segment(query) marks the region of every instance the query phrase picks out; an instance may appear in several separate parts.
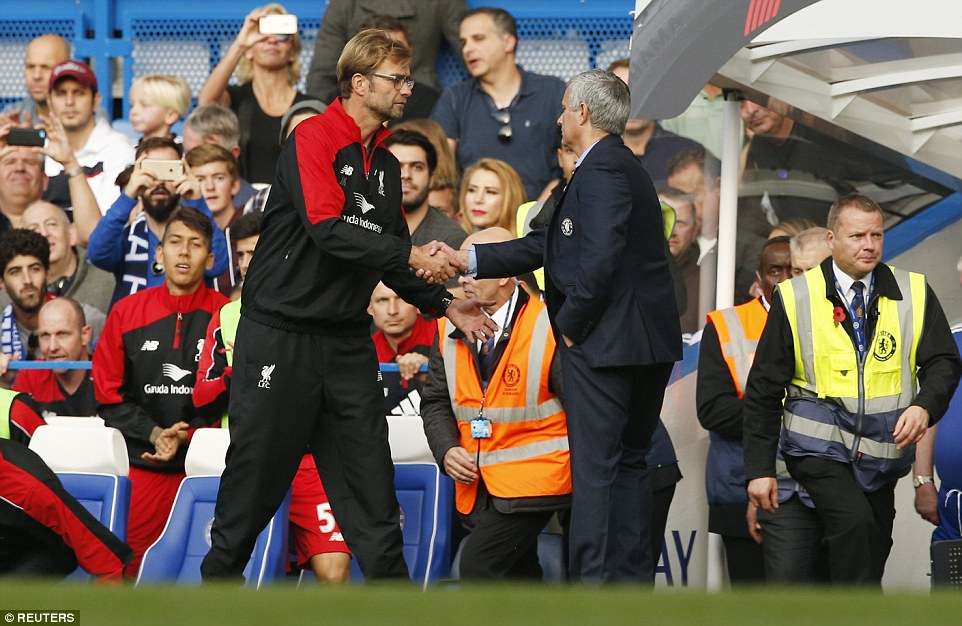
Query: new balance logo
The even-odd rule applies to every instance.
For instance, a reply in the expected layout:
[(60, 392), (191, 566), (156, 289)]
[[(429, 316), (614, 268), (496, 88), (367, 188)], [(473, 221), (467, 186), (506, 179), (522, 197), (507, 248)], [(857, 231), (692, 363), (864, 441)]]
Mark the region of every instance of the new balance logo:
[(271, 377), (274, 370), (277, 364), (273, 364), (269, 366), (263, 366), (261, 372), (261, 379), (258, 383), (258, 388), (271, 389)]
[(351, 176), (353, 173), (354, 169), (352, 166), (348, 165), (344, 165), (340, 171), (340, 173), (347, 176)]
[(157, 350), (159, 346), (159, 340), (146, 340), (142, 346), (140, 351), (148, 351), (152, 352)]
[(191, 371), (183, 369), (173, 364), (168, 363), (164, 363), (162, 367), (162, 374), (175, 382), (179, 382), (186, 377), (192, 375)]
[(353, 193), (358, 207), (362, 212), (363, 215), (376, 207), (373, 204), (369, 203), (363, 195), (359, 193)]

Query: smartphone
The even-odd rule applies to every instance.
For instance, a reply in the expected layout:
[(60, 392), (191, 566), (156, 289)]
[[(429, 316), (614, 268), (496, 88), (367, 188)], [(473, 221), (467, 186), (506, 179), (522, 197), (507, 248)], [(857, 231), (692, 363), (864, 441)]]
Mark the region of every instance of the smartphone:
[(150, 174), (159, 180), (170, 181), (181, 180), (184, 176), (184, 166), (182, 161), (178, 160), (146, 159), (141, 162), (141, 169)]
[(298, 21), (296, 15), (288, 14), (271, 14), (263, 16), (259, 20), (259, 31), (261, 34), (274, 35), (290, 35), (297, 34), (298, 30)]
[(14, 127), (10, 129), (7, 138), (7, 144), (13, 146), (43, 147), (46, 139), (46, 131), (42, 129), (38, 129)]

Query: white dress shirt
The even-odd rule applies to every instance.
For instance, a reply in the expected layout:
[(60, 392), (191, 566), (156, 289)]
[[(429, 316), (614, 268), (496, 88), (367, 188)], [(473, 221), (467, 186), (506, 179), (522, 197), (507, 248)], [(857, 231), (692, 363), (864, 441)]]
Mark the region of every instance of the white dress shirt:
[(856, 280), (860, 280), (865, 286), (863, 295), (866, 308), (869, 303), (873, 285), (873, 272), (860, 279), (855, 279), (844, 272), (833, 260), (833, 270), (839, 293), (848, 308), (851, 312), (853, 300), (856, 294), (852, 286)]
[[(499, 327), (494, 336), (494, 347), (499, 342), (505, 328), (510, 322), (511, 315), (513, 315), (517, 305), (519, 287), (516, 285), (515, 289), (510, 298), (491, 314), (490, 317)], [(476, 340), (476, 347), (479, 352), (484, 342), (480, 340)]]

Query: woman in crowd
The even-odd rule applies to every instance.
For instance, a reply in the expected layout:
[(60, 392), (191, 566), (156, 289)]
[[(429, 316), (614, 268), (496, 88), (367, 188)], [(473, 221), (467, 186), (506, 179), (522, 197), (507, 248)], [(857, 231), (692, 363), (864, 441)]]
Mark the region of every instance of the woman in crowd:
[(463, 174), (459, 199), (462, 226), (470, 234), (496, 225), (515, 233), (515, 222), (517, 207), (525, 201), (524, 187), (518, 174), (508, 163), (497, 159), (481, 158), (467, 169)]
[(392, 126), (392, 130), (410, 130), (419, 132), (428, 138), (437, 153), (437, 165), (431, 178), (428, 202), (430, 206), (438, 209), (456, 221), (460, 221), (460, 210), (458, 204), (458, 174), (456, 162), (447, 137), (444, 131), (439, 124), (429, 119), (412, 119)]
[[(238, 35), (205, 83), (198, 97), (200, 105), (218, 103), (231, 108), (238, 116), (241, 130), (239, 164), (242, 176), (252, 183), (271, 183), (276, 160), (281, 150), (278, 140), (282, 117), (292, 104), (308, 97), (295, 89), (300, 77), (300, 63), (301, 41), (299, 35), (265, 35), (259, 32), (259, 19), (266, 15), (288, 13), (281, 4), (270, 4), (248, 13)], [(240, 85), (227, 85), (235, 71)]]

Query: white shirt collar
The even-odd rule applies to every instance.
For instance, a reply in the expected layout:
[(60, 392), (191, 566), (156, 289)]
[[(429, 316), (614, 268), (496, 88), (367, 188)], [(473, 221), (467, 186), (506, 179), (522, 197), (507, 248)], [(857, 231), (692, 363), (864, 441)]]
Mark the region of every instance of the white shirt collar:
[(761, 302), (766, 311), (770, 311), (770, 304), (765, 297), (763, 293), (760, 297)]
[(588, 154), (594, 146), (601, 141), (602, 138), (597, 140), (586, 148), (578, 158), (575, 164), (575, 168), (579, 167)]
[[(848, 302), (854, 294), (852, 290), (852, 286), (856, 279), (850, 276), (841, 269), (833, 259), (833, 272), (840, 291), (843, 298)], [(860, 280), (865, 285), (864, 298), (867, 303), (872, 289), (873, 273), (870, 273)]]
[[(513, 314), (516, 308), (520, 287), (516, 285), (514, 291), (509, 299), (490, 315), (490, 318), (498, 325), (498, 329), (494, 335), (495, 345), (499, 342), (505, 327), (510, 323), (510, 318)], [(482, 343), (479, 339), (476, 343), (476, 347), (480, 350)]]

